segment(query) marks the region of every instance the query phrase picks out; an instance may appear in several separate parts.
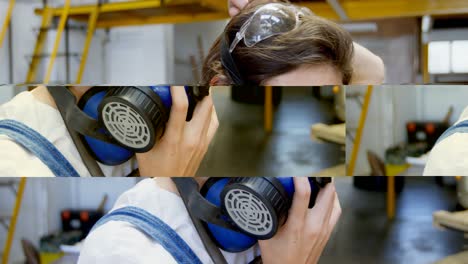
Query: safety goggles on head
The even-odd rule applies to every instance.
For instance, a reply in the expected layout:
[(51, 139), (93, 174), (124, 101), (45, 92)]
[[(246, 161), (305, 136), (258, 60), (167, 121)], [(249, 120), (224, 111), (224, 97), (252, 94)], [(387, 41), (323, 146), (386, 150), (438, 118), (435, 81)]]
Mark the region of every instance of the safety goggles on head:
[(244, 44), (248, 47), (252, 47), (259, 42), (271, 37), (277, 35), (292, 31), (300, 25), (301, 17), (307, 14), (311, 15), (312, 13), (308, 8), (302, 7), (302, 8), (292, 5), (276, 3), (270, 3), (261, 7), (257, 10), (254, 13), (243, 25), (237, 33), (235, 38), (231, 43), (229, 51), (231, 53), (242, 39), (244, 40)]

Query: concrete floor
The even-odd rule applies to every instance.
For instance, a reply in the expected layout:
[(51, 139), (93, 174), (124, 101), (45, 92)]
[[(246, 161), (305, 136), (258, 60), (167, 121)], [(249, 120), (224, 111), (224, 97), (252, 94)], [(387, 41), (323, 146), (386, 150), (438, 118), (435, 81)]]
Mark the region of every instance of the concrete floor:
[(273, 133), (267, 134), (263, 128), (263, 106), (239, 103), (231, 100), (229, 87), (216, 87), (213, 91), (214, 101), (220, 122), (220, 126), (216, 136), (199, 170), (198, 175), (203, 176), (285, 176), (293, 174), (295, 176), (306, 176), (321, 170), (344, 162), (345, 153), (341, 146), (331, 143), (313, 142), (310, 137), (310, 128), (312, 124), (319, 122), (330, 123), (334, 122), (334, 104), (330, 101), (319, 100), (312, 96), (311, 87), (291, 87), (283, 88), (283, 97), (280, 105), (275, 111)]
[(464, 241), (462, 233), (446, 230), (440, 230), (432, 226), (432, 213), (437, 210), (443, 210), (454, 211), (457, 203), (455, 187), (441, 187), (436, 185), (433, 177), (405, 177), (405, 185), (403, 191), (398, 197), (396, 218), (392, 221), (388, 220), (386, 216), (386, 207), (385, 193), (366, 191), (353, 187), (351, 178), (335, 178), (336, 186), (343, 210), (341, 219), (330, 240), (319, 264), (334, 263), (402, 263), (421, 264), (432, 263), (449, 255), (457, 253), (463, 250)]

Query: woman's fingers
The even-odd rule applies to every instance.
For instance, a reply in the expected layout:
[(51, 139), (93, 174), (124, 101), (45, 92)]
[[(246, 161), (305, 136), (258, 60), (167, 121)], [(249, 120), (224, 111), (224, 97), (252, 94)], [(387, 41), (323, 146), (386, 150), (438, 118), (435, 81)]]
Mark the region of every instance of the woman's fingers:
[(166, 129), (164, 137), (168, 137), (172, 138), (178, 142), (183, 134), (186, 122), (187, 115), (189, 104), (188, 98), (184, 86), (171, 86), (170, 88), (172, 100), (172, 105), (169, 118)]
[(335, 196), (333, 210), (331, 215), (329, 224), (330, 230), (334, 230), (333, 229), (336, 225), (341, 215), (342, 211), (342, 210), (337, 193), (335, 193)]
[(229, 9), (229, 13), (230, 17), (232, 17), (238, 14), (240, 11), (237, 7), (230, 7)]
[[(309, 231), (309, 235), (312, 235), (315, 239), (315, 245), (320, 252), (323, 251), (341, 214), (341, 209), (336, 191), (334, 189), (333, 183), (327, 184), (328, 191), (322, 190), (321, 196), (317, 198), (316, 205), (318, 209), (320, 206), (320, 211), (317, 211), (316, 207), (309, 211), (308, 220), (309, 225), (308, 227)], [(320, 256), (312, 252), (311, 252), (307, 259), (307, 263), (317, 263)], [(317, 230), (317, 225), (321, 227)], [(328, 208), (323, 208), (324, 206), (328, 206)]]
[(311, 189), (309, 181), (307, 177), (293, 177), (295, 192), (294, 190), (294, 194), (291, 208), (289, 213), (288, 220), (292, 225), (302, 225), (305, 219), (307, 214), (310, 197)]
[(238, 14), (249, 2), (249, 0), (228, 0), (229, 14), (232, 17)]
[(200, 142), (204, 143), (204, 140), (208, 131), (212, 116), (213, 102), (212, 97), (213, 96), (209, 95), (205, 97), (196, 105), (192, 119), (189, 123), (189, 126), (191, 130), (191, 136), (195, 138), (200, 144)]
[(334, 205), (336, 192), (335, 187), (333, 183), (329, 183), (318, 193), (316, 201), (314, 207), (308, 211), (308, 218), (311, 220), (307, 222), (314, 222), (314, 224), (320, 223), (319, 225), (323, 227), (324, 225), (328, 225)]
[(216, 110), (216, 109), (213, 105), (212, 111), (210, 123), (207, 135), (207, 139), (208, 143), (210, 143), (214, 137), (219, 126), (219, 122)]

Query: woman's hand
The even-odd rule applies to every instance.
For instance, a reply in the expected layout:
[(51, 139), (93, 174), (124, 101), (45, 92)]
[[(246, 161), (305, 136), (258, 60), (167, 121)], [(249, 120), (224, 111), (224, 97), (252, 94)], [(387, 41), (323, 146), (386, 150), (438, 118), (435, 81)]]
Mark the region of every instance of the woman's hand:
[(385, 73), (385, 67), (383, 62), (381, 58), (371, 52), (367, 49), (360, 45), (354, 42), (354, 54), (352, 62), (352, 66), (353, 70), (352, 78), (350, 84), (358, 85), (378, 85), (384, 83)]
[(232, 17), (238, 14), (249, 2), (249, 0), (228, 0), (229, 15)]
[(268, 240), (259, 241), (263, 263), (267, 264), (278, 263), (287, 263), (308, 264), (317, 263), (341, 214), (341, 209), (334, 184), (330, 183), (323, 189), (319, 193), (314, 207), (310, 210), (308, 207), (311, 190), (307, 177), (294, 177), (295, 192), (293, 199), (293, 203), (289, 213), (287, 221), (274, 237)]
[(165, 132), (162, 137), (149, 152), (144, 153), (140, 153), (136, 155), (141, 176), (194, 176), (200, 165), (219, 125), (211, 94), (207, 96), (197, 104), (190, 122), (186, 122), (187, 113), (189, 104), (187, 96), (184, 87), (176, 86), (171, 86), (172, 106), (168, 123), (167, 123)]

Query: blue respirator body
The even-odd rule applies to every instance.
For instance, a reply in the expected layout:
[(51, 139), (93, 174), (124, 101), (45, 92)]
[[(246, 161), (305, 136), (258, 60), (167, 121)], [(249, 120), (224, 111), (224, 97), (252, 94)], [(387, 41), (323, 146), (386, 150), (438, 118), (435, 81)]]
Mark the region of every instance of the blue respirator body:
[[(201, 189), (199, 193), (206, 201), (201, 202), (200, 198), (196, 198), (195, 191), (184, 190), (179, 187), (189, 179), (172, 179), (177, 185), (189, 212), (202, 218), (204, 229), (216, 246), (228, 252), (239, 252), (244, 251), (256, 244), (258, 240), (264, 240), (273, 237), (281, 226), (286, 222), (294, 194), (294, 186), (293, 177), (238, 177), (234, 178), (210, 178)], [(331, 178), (309, 178), (311, 189), (311, 195), (308, 207), (312, 208), (318, 193), (327, 183), (331, 182)]]

